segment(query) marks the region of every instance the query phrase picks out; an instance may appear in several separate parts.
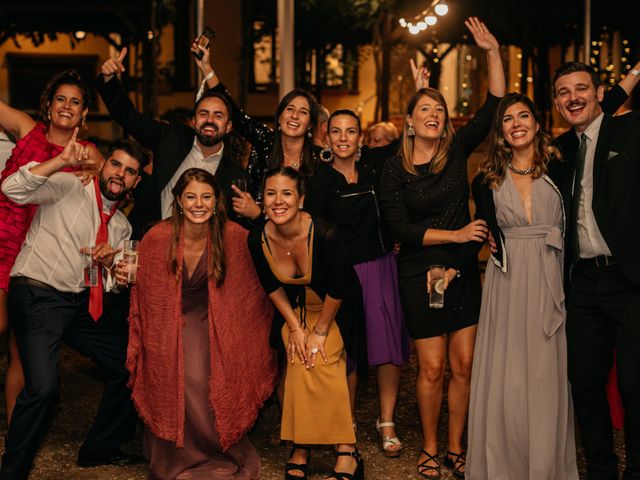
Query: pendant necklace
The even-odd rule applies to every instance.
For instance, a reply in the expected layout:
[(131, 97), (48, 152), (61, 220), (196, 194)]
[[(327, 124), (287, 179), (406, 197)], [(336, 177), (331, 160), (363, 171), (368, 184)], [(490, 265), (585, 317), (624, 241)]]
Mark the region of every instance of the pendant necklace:
[(534, 165), (533, 165), (526, 169), (519, 169), (515, 168), (510, 161), (508, 164), (508, 168), (513, 172), (516, 174), (524, 176), (529, 175), (534, 171), (535, 167)]
[[(291, 161), (289, 166), (297, 170), (299, 170), (300, 165), (300, 161), (296, 162), (295, 161)], [(285, 160), (291, 160), (291, 156), (290, 158), (283, 150), (283, 154), (285, 158)]]

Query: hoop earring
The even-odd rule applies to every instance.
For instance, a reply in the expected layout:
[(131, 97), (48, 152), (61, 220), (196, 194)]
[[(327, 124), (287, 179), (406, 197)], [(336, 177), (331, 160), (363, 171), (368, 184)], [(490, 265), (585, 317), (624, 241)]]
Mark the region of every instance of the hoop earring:
[(410, 124), (407, 129), (407, 136), (415, 136), (415, 130), (412, 124)]
[(333, 154), (330, 146), (328, 145), (324, 145), (324, 146), (320, 152), (320, 159), (324, 162), (328, 163), (332, 161), (333, 159)]
[(354, 156), (355, 157), (355, 161), (358, 162), (361, 158), (362, 153), (362, 149), (363, 145), (359, 143), (358, 148)]

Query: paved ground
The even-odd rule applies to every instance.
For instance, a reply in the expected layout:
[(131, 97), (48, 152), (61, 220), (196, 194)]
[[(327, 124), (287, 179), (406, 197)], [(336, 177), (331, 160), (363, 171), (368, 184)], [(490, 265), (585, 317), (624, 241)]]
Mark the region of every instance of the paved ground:
[[(75, 461), (77, 450), (87, 430), (101, 393), (101, 385), (91, 362), (63, 347), (62, 353), (61, 398), (56, 417), (37, 458), (31, 478), (39, 480), (124, 480), (145, 479), (147, 474), (146, 466), (82, 469), (77, 467)], [(400, 459), (387, 459), (380, 454), (378, 439), (374, 426), (378, 410), (375, 389), (375, 378), (372, 374), (360, 384), (358, 403), (358, 435), (359, 447), (365, 459), (366, 479), (371, 480), (394, 480), (419, 478), (415, 473), (415, 462), (419, 451), (420, 435), (415, 399), (415, 359), (413, 355), (410, 364), (406, 366), (403, 374), (399, 404), (397, 414), (398, 433), (407, 447)], [(272, 444), (278, 419), (278, 411), (274, 402), (268, 402), (252, 434), (252, 438), (263, 459), (263, 480), (281, 480), (283, 476), (282, 470), (288, 454), (288, 447)], [(310, 471), (312, 480), (322, 479), (324, 473), (332, 468), (334, 460), (331, 450), (327, 449), (314, 451)], [(4, 445), (5, 424), (4, 406), (0, 410), (0, 448)], [(126, 447), (131, 450), (140, 449), (140, 431), (135, 441)], [(622, 451), (622, 436), (619, 432), (616, 436), (617, 451)], [(444, 411), (440, 423), (442, 432), (446, 423), (446, 411)], [(584, 463), (579, 449), (579, 465), (583, 471)], [(443, 479), (453, 478), (446, 470)], [(0, 368), (0, 375), (4, 376), (4, 364)], [(445, 446), (441, 441), (440, 452), (445, 451)], [(4, 353), (5, 346), (0, 346), (0, 354)]]

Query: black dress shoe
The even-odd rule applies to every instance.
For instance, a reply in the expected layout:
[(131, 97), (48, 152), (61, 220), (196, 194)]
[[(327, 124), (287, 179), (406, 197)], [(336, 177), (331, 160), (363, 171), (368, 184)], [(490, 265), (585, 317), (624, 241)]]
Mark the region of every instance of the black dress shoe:
[(80, 452), (78, 456), (77, 465), (81, 467), (92, 467), (113, 465), (116, 466), (125, 466), (145, 463), (145, 459), (141, 456), (136, 454), (126, 454), (120, 451), (118, 451), (106, 456), (98, 456), (88, 455), (82, 452)]

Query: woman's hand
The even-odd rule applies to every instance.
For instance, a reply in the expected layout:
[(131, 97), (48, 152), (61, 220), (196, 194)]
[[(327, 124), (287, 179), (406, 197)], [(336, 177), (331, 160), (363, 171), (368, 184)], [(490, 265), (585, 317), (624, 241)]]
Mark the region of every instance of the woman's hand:
[(495, 37), (490, 32), (486, 25), (476, 17), (470, 17), (465, 21), (465, 25), (473, 36), (476, 43), (479, 47), (486, 51), (495, 50), (496, 52), (499, 48), (499, 44)]
[(423, 88), (428, 88), (431, 73), (424, 62), (418, 67), (415, 62), (413, 58), (410, 60), (410, 64), (412, 73), (412, 77), (417, 91)]
[(246, 218), (253, 219), (259, 217), (262, 211), (252, 197), (250, 193), (244, 192), (234, 185), (231, 186), (234, 193), (232, 200), (233, 210), (239, 215)]
[(454, 243), (465, 243), (471, 241), (483, 242), (487, 239), (488, 230), (486, 222), (483, 220), (476, 220), (469, 223), (469, 224), (462, 228), (453, 232), (453, 239)]
[(114, 277), (117, 285), (122, 286), (128, 286), (128, 268), (126, 264), (122, 259), (116, 265), (114, 271)]
[[(450, 283), (458, 276), (458, 270), (451, 268), (446, 268), (444, 276), (444, 283), (443, 287), (445, 291)], [(427, 293), (430, 293), (431, 284), (430, 277), (430, 271), (427, 271)]]
[(127, 49), (125, 46), (120, 52), (117, 57), (110, 58), (105, 61), (101, 67), (101, 72), (104, 78), (104, 82), (108, 82), (114, 75), (122, 73), (125, 71), (123, 61), (127, 53)]
[(296, 354), (298, 355), (302, 364), (307, 364), (307, 358), (305, 343), (306, 338), (305, 332), (302, 327), (298, 327), (292, 331), (289, 331), (289, 340), (287, 348), (287, 354), (289, 362), (293, 364), (294, 363)]
[(318, 335), (312, 332), (307, 339), (306, 345), (306, 349), (307, 357), (309, 360), (307, 364), (307, 369), (314, 368), (316, 360), (318, 354), (321, 355), (325, 363), (328, 361), (324, 350), (324, 346), (326, 341), (327, 335)]
[(61, 161), (68, 166), (73, 166), (82, 165), (89, 161), (89, 148), (77, 142), (77, 136), (80, 129), (76, 126), (70, 139), (67, 144), (59, 155)]

